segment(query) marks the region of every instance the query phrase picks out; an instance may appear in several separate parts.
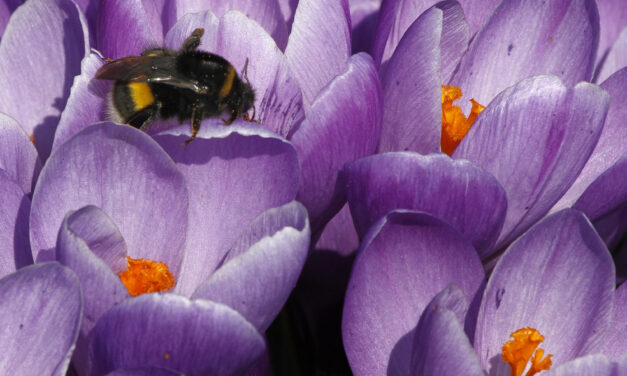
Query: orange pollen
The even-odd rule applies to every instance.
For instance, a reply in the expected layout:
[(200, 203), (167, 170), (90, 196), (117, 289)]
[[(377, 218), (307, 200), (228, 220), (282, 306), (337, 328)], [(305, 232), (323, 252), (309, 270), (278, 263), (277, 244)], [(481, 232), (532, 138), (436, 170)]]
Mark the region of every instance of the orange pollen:
[(455, 149), (467, 133), (477, 117), (485, 108), (473, 99), (470, 100), (472, 104), (470, 115), (466, 118), (459, 106), (452, 105), (454, 101), (462, 97), (462, 92), (460, 88), (453, 86), (446, 86), (442, 85), (442, 125), (441, 148), (444, 153), (451, 155)]
[(524, 376), (532, 376), (541, 371), (550, 369), (552, 363), (551, 359), (552, 355), (548, 354), (543, 360), (544, 350), (539, 348), (535, 350), (541, 342), (544, 341), (544, 337), (535, 329), (528, 327), (517, 330), (510, 335), (514, 339), (505, 343), (502, 349), (502, 358), (505, 363), (509, 364), (511, 368), (510, 372), (510, 376), (522, 376), (528, 362), (531, 361), (531, 367)]
[(34, 135), (30, 135), (29, 138), (32, 143), (35, 144), (36, 140), (35, 142), (35, 138)]
[(157, 292), (165, 292), (172, 288), (175, 284), (174, 277), (170, 272), (166, 264), (146, 259), (134, 259), (127, 257), (128, 266), (126, 271), (119, 274), (120, 279), (125, 286), (131, 296), (135, 296), (146, 293)]

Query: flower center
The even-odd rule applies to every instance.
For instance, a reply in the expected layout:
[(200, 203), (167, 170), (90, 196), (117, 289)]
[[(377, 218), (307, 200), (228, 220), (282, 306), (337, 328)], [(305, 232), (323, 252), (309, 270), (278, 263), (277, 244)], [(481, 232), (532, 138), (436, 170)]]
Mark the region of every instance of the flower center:
[(510, 335), (513, 339), (505, 343), (502, 349), (502, 357), (503, 361), (511, 366), (510, 376), (522, 376), (528, 362), (531, 361), (531, 367), (524, 376), (532, 376), (543, 370), (547, 370), (552, 366), (551, 353), (542, 359), (545, 350), (538, 348), (536, 352), (536, 349), (541, 342), (544, 341), (544, 337), (535, 329), (528, 327), (517, 330)]
[(161, 291), (164, 292), (172, 288), (175, 284), (174, 277), (170, 272), (166, 264), (146, 259), (134, 259), (127, 257), (128, 266), (126, 271), (119, 274), (120, 279), (127, 289), (131, 296), (136, 296), (141, 294)]
[(455, 149), (467, 133), (477, 117), (485, 108), (473, 99), (470, 100), (472, 104), (470, 115), (466, 118), (460, 107), (452, 104), (455, 100), (462, 98), (462, 92), (460, 88), (453, 86), (446, 86), (442, 85), (442, 125), (441, 148), (444, 153), (451, 155)]

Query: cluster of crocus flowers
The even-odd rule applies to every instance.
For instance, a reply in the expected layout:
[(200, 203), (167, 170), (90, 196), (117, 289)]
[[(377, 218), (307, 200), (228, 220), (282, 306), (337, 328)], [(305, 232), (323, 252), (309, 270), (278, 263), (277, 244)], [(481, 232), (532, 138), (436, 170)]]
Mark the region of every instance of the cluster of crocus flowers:
[[(177, 1), (29, 0), (0, 4), (0, 224), (0, 322), (8, 330), (0, 331), (0, 368), (14, 374), (64, 374), (69, 368), (80, 375), (131, 374), (243, 374), (256, 365), (266, 372), (264, 334), (288, 298), (313, 247), (357, 253), (345, 299), (340, 336), (353, 374), (452, 375), (616, 374), (625, 370), (627, 289), (620, 284), (610, 252), (625, 235), (627, 163), (625, 97), (627, 74), (624, 58), (626, 9), (619, 1), (463, 1), (357, 0)], [(179, 127), (176, 121), (156, 121), (144, 132), (106, 121), (106, 100), (112, 83), (93, 79), (107, 59), (139, 54), (148, 47), (163, 46), (175, 49), (199, 26), (205, 29), (200, 48), (227, 58), (239, 73), (248, 61), (247, 76), (256, 94), (256, 123), (237, 121), (227, 129), (218, 118), (203, 121), (197, 140), (186, 146), (190, 124)], [(317, 278), (330, 278), (326, 269)]]

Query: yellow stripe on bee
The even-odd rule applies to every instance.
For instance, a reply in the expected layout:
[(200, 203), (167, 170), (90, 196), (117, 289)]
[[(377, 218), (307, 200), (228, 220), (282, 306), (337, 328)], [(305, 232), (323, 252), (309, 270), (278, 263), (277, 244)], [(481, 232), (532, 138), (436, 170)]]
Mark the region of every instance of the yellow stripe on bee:
[(153, 104), (155, 100), (151, 90), (149, 86), (146, 82), (129, 82), (128, 86), (129, 88), (131, 97), (133, 101), (135, 107), (135, 111), (138, 111), (147, 107)]
[(232, 88), (234, 79), (236, 74), (234, 69), (233, 66), (229, 65), (225, 79), (223, 84), (218, 94), (220, 99), (224, 98), (228, 95)]

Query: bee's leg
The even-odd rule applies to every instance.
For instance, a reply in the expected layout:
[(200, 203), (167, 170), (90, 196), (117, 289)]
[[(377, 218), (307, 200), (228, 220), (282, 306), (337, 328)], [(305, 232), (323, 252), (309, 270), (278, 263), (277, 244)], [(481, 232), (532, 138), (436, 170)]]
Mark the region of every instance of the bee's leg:
[(231, 110), (231, 116), (226, 120), (222, 119), (224, 125), (230, 125), (239, 115), (238, 111), (236, 110)]
[(204, 29), (202, 28), (196, 28), (191, 35), (191, 36), (186, 39), (183, 44), (180, 50), (180, 52), (188, 52), (193, 51), (197, 49), (201, 42), (201, 38), (204, 33)]
[(195, 139), (200, 128), (202, 117), (200, 111), (198, 111), (198, 106), (194, 105), (193, 108), (192, 112), (191, 121), (192, 130), (190, 139), (186, 140), (184, 143), (185, 147)]

